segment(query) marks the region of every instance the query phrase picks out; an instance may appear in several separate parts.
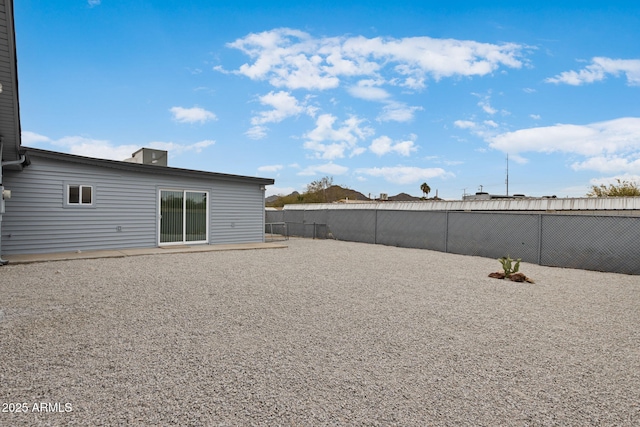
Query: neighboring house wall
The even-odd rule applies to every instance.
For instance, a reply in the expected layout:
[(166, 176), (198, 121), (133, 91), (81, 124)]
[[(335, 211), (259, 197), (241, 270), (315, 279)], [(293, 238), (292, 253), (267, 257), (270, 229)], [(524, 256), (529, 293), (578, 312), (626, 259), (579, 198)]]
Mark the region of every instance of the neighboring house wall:
[[(260, 242), (264, 241), (264, 194), (258, 181), (239, 182), (207, 176), (177, 176), (168, 173), (161, 167), (138, 171), (64, 161), (30, 152), (31, 165), (21, 171), (5, 171), (4, 186), (12, 190), (12, 198), (7, 200), (2, 229), (2, 253), (7, 254), (40, 253), (67, 251), (145, 247), (158, 247), (159, 189), (196, 190), (208, 192), (209, 220), (209, 244)], [(70, 206), (66, 204), (66, 184), (93, 185), (93, 207)]]

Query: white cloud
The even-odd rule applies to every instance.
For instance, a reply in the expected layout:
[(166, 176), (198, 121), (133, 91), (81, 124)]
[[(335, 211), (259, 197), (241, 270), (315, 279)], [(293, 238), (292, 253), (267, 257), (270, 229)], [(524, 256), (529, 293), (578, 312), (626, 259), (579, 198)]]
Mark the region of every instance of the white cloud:
[(384, 82), (380, 80), (368, 80), (362, 80), (357, 83), (357, 85), (349, 87), (347, 90), (352, 96), (358, 98), (371, 101), (382, 101), (386, 100), (390, 98), (390, 94), (385, 90), (379, 87)]
[[(415, 89), (423, 88), (428, 77), (438, 80), (444, 77), (461, 76), (482, 76), (493, 72), (501, 67), (520, 68), (523, 64), (521, 57), (524, 46), (512, 43), (497, 44), (481, 43), (467, 40), (437, 39), (426, 37), (415, 37), (398, 39), (377, 37), (369, 39), (361, 36), (347, 37), (325, 37), (315, 38), (305, 32), (288, 28), (280, 28), (258, 33), (252, 33), (227, 45), (232, 48), (240, 50), (251, 58), (253, 62), (244, 64), (234, 72), (256, 80), (266, 80), (275, 87), (285, 87), (291, 89), (323, 90), (338, 87), (342, 77), (370, 77), (378, 79), (384, 74), (390, 75), (385, 80), (397, 79), (399, 85)], [(368, 88), (355, 86), (350, 89), (356, 96), (379, 99), (384, 96), (383, 92), (372, 86)]]
[(308, 166), (308, 167), (298, 172), (298, 175), (305, 176), (311, 176), (320, 174), (329, 175), (343, 175), (348, 171), (348, 167), (341, 166), (331, 162), (325, 164)]
[(102, 140), (80, 136), (68, 136), (55, 140), (48, 137), (27, 131), (22, 131), (23, 141), (24, 145), (36, 145), (39, 143), (47, 143), (56, 147), (60, 147), (62, 151), (72, 154), (90, 157), (113, 160), (123, 160), (131, 157), (131, 154), (143, 147), (158, 149), (169, 151), (169, 155), (177, 155), (187, 152), (194, 152), (199, 153), (206, 148), (216, 143), (212, 140), (205, 140), (186, 145), (169, 142), (153, 142), (136, 145), (131, 144), (125, 145), (115, 145), (107, 140)]
[(268, 129), (264, 126), (254, 126), (250, 128), (245, 132), (245, 135), (251, 139), (258, 140), (263, 138), (267, 136), (267, 131)]
[(384, 122), (390, 121), (403, 122), (408, 122), (413, 120), (416, 111), (424, 110), (419, 106), (407, 106), (406, 104), (398, 102), (389, 102), (383, 108), (382, 113), (378, 116), (377, 120)]
[(317, 54), (319, 47), (318, 43), (307, 34), (301, 31), (285, 28), (255, 34), (251, 34), (228, 45), (229, 47), (238, 49), (256, 60), (253, 64), (243, 64), (236, 72), (256, 80), (269, 80), (274, 87), (287, 87), (291, 89), (305, 88), (310, 89), (324, 89), (338, 87), (339, 80), (334, 76), (321, 70), (319, 66), (324, 60)]
[(584, 69), (577, 71), (565, 71), (553, 77), (547, 78), (545, 82), (558, 84), (562, 83), (576, 86), (604, 80), (609, 75), (618, 76), (623, 73), (626, 76), (628, 85), (633, 86), (640, 85), (640, 59), (633, 59), (627, 60), (602, 57), (594, 57), (591, 64), (586, 66)]
[(361, 154), (364, 151), (358, 146), (358, 142), (374, 134), (372, 128), (362, 125), (364, 121), (353, 116), (341, 123), (338, 129), (334, 128), (337, 118), (330, 114), (323, 114), (318, 117), (316, 121), (316, 127), (305, 135), (306, 142), (304, 144), (304, 148), (314, 151), (317, 157), (330, 160), (344, 157), (346, 152), (349, 150), (351, 155)]
[(510, 157), (517, 161), (525, 161), (518, 153), (529, 152), (551, 153), (558, 152), (581, 156), (586, 159), (573, 162), (571, 167), (575, 170), (592, 170), (606, 173), (623, 172), (640, 173), (640, 118), (628, 117), (584, 125), (558, 124), (553, 126), (530, 128), (501, 134), (487, 139), (491, 148), (510, 153)]
[(202, 149), (206, 148), (215, 144), (215, 141), (211, 140), (205, 140), (194, 143), (186, 145), (169, 142), (161, 142), (157, 141), (146, 144), (149, 148), (159, 149), (168, 151), (170, 155), (178, 155), (183, 153), (192, 151), (196, 153), (201, 153)]
[(486, 113), (492, 115), (496, 113), (497, 111), (495, 108), (491, 107), (491, 106), (488, 100), (482, 100), (484, 101), (480, 101), (478, 104)]
[(51, 142), (55, 146), (63, 147), (67, 153), (84, 156), (104, 159), (117, 160), (123, 160), (132, 156), (130, 155), (142, 147), (135, 145), (123, 145), (115, 146), (107, 140), (101, 140), (77, 136), (67, 136)]
[(303, 146), (306, 149), (314, 151), (317, 158), (332, 160), (337, 158), (341, 158), (345, 157), (345, 152), (348, 148), (348, 144), (343, 142), (339, 143), (324, 144), (316, 141), (306, 141)]
[(278, 123), (289, 117), (305, 114), (314, 117), (317, 110), (316, 107), (306, 105), (308, 98), (302, 103), (301, 103), (287, 91), (272, 92), (258, 98), (262, 105), (272, 107), (273, 109), (260, 112), (251, 119), (252, 126), (245, 134), (253, 139), (260, 139), (265, 137), (267, 133), (267, 129), (263, 124), (272, 123)]
[(39, 143), (43, 143), (51, 142), (51, 139), (47, 137), (33, 132), (27, 131), (21, 131), (21, 141), (23, 145), (28, 146), (33, 146)]
[(386, 90), (379, 87), (380, 85), (384, 84), (384, 80), (378, 79), (361, 80), (354, 86), (350, 86), (347, 90), (351, 96), (369, 101), (380, 102), (386, 104), (377, 119), (378, 121), (385, 122), (389, 121), (406, 122), (413, 120), (416, 111), (424, 109), (419, 106), (409, 106), (404, 103), (395, 101), (391, 99), (391, 95)]
[(492, 120), (488, 120), (481, 122), (476, 122), (468, 120), (456, 120), (453, 125), (458, 128), (467, 130), (473, 134), (484, 139), (489, 138), (494, 135), (498, 132), (499, 124)]
[(448, 166), (456, 166), (464, 164), (466, 162), (461, 161), (445, 160), (444, 159), (443, 163)]
[(379, 156), (394, 152), (403, 156), (409, 156), (413, 152), (417, 151), (415, 144), (416, 135), (412, 135), (410, 140), (395, 142), (387, 136), (382, 136), (374, 139), (369, 147), (370, 150)]
[(282, 91), (275, 93), (273, 91), (259, 98), (261, 104), (272, 107), (272, 110), (264, 111), (260, 112), (257, 116), (254, 116), (251, 120), (252, 125), (262, 125), (268, 123), (277, 123), (289, 117), (305, 113), (311, 116), (315, 114), (316, 109), (299, 103), (297, 99), (288, 92)]
[(377, 177), (381, 177), (387, 181), (396, 184), (410, 184), (429, 179), (439, 177), (443, 178), (453, 176), (453, 174), (447, 172), (443, 169), (439, 168), (421, 168), (415, 167), (395, 166), (397, 167), (365, 168), (358, 169), (356, 172), (365, 175)]
[(388, 153), (392, 151), (392, 147), (393, 141), (387, 136), (382, 136), (373, 140), (369, 148), (371, 151), (380, 156)]
[(530, 114), (529, 117), (535, 120), (540, 120), (541, 118), (541, 116), (537, 114)]
[(457, 120), (454, 122), (454, 126), (455, 126), (462, 129), (473, 129), (477, 127), (477, 125), (475, 122), (466, 120)]
[(215, 145), (215, 140), (203, 140), (187, 146), (188, 147), (193, 147), (189, 149), (192, 149), (196, 151), (196, 152), (200, 152), (202, 150), (201, 149), (209, 147), (213, 145)]
[[(495, 115), (499, 111), (491, 105), (491, 99), (492, 95), (490, 90), (489, 92), (485, 94), (473, 93), (471, 94), (481, 99), (477, 104), (485, 113), (491, 115)], [(503, 115), (508, 115), (510, 112), (503, 110), (499, 112)]]
[(87, 2), (90, 7), (94, 7), (99, 5), (101, 4), (101, 0), (87, 0)]
[(351, 152), (350, 157), (352, 157), (360, 155), (366, 152), (366, 148), (362, 147), (354, 147)]
[[(501, 124), (492, 119), (485, 120), (457, 120), (453, 123), (456, 128), (468, 130), (472, 134), (485, 140), (488, 140), (493, 137), (494, 137), (505, 130), (501, 128)], [(499, 112), (504, 116), (508, 116), (510, 113), (504, 109), (498, 110), (492, 107), (490, 103), (491, 99), (491, 92), (490, 90), (487, 94), (477, 93), (472, 93), (473, 96), (480, 98), (478, 105), (482, 108), (484, 112), (492, 116)], [(471, 117), (476, 119), (475, 115)]]
[(173, 107), (169, 110), (173, 115), (173, 119), (181, 123), (204, 123), (213, 120), (218, 120), (215, 114), (204, 109), (199, 107), (186, 108), (180, 107)]
[(629, 117), (583, 125), (559, 124), (552, 126), (531, 128), (500, 134), (490, 139), (490, 147), (506, 152), (541, 152), (545, 153), (560, 152), (573, 153), (588, 156), (596, 156), (604, 154), (610, 154), (640, 150), (640, 118)]
[(598, 156), (590, 158), (582, 162), (574, 162), (571, 167), (575, 170), (591, 170), (603, 173), (619, 173), (623, 172), (630, 173), (640, 173), (640, 152), (626, 157), (614, 156)]
[(278, 172), (278, 171), (283, 169), (283, 165), (264, 165), (266, 166), (262, 166), (258, 167), (258, 171), (263, 172)]

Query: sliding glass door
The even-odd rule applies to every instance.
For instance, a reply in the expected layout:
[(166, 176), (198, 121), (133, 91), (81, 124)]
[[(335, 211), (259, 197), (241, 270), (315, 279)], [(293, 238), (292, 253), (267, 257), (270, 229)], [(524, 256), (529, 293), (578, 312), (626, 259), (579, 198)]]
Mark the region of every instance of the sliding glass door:
[(207, 242), (207, 192), (185, 192), (185, 218), (184, 216), (185, 232), (184, 236), (186, 242)]
[(208, 215), (207, 192), (171, 190), (160, 190), (160, 211), (159, 244), (165, 244), (208, 243)]

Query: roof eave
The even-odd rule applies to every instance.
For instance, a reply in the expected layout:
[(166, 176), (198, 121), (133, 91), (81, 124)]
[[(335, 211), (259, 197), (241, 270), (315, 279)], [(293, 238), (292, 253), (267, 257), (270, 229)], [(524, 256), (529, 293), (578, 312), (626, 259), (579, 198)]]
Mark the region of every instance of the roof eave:
[(169, 175), (195, 177), (203, 178), (203, 177), (219, 179), (219, 180), (241, 182), (250, 182), (261, 185), (273, 185), (276, 180), (269, 178), (255, 177), (187, 169), (135, 163), (113, 160), (101, 159), (58, 152), (28, 147), (25, 147), (28, 156), (35, 157), (42, 157), (57, 160), (110, 168), (137, 172), (154, 173), (161, 173), (165, 175)]

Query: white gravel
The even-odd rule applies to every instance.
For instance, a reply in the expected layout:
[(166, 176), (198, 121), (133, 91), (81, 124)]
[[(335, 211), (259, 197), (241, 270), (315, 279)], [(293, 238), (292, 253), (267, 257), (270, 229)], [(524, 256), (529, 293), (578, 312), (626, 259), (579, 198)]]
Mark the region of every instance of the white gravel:
[[(429, 425), (518, 426), (559, 425), (640, 425), (640, 277), (523, 264), (521, 270), (537, 283), (515, 283), (486, 277), (501, 268), (497, 260), (427, 251), (348, 242), (291, 239), (287, 249), (214, 252), (10, 265), (0, 268), (0, 425), (316, 425), (419, 426)], [(9, 413), (18, 404), (27, 412)]]

